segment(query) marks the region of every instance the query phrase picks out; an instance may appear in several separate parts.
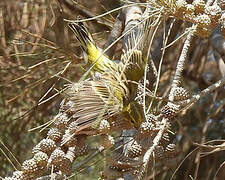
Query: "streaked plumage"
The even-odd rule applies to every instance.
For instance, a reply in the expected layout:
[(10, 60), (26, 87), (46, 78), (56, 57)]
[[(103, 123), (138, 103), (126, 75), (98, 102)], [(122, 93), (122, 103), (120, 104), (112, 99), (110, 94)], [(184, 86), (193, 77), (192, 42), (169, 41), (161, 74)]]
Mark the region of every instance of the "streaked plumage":
[[(127, 52), (122, 57), (122, 61), (117, 64), (110, 60), (107, 56), (103, 54), (101, 49), (97, 47), (86, 27), (81, 23), (70, 23), (69, 26), (76, 36), (87, 59), (88, 64), (93, 65), (93, 71), (101, 73), (99, 77), (95, 77), (91, 80), (86, 80), (79, 83), (72, 84), (66, 93), (67, 96), (66, 101), (70, 101), (73, 105), (70, 109), (73, 115), (72, 117), (77, 125), (76, 133), (79, 134), (83, 131), (87, 132), (87, 130), (95, 130), (98, 126), (101, 120), (104, 119), (111, 121), (115, 120), (121, 122), (121, 124), (127, 124), (122, 122), (128, 122), (132, 125), (130, 126), (139, 127), (144, 118), (143, 108), (139, 103), (135, 101), (135, 96), (137, 92), (137, 83), (143, 76), (146, 62), (142, 55), (142, 51), (140, 50), (129, 48)], [(132, 47), (132, 44), (128, 45)]]
[(129, 96), (129, 91), (123, 83), (117, 80), (119, 74), (104, 73), (100, 78), (92, 80), (86, 80), (79, 83), (71, 84), (69, 88), (66, 92), (66, 97), (67, 95), (66, 101), (70, 101), (72, 105), (69, 110), (72, 112), (72, 120), (76, 122), (77, 126), (77, 133), (80, 133), (83, 129), (88, 129), (92, 130), (99, 126), (100, 120), (104, 119), (109, 120), (116, 117), (117, 119), (118, 117), (122, 118), (123, 104), (124, 99)]
[(80, 44), (81, 47), (84, 53), (84, 56), (86, 60), (89, 65), (93, 65), (93, 70), (98, 72), (101, 73), (105, 72), (111, 69), (117, 69), (117, 64), (109, 59), (104, 53), (103, 55), (103, 50), (97, 47), (91, 35), (87, 29), (82, 22), (78, 23), (69, 23), (68, 25), (75, 35)]

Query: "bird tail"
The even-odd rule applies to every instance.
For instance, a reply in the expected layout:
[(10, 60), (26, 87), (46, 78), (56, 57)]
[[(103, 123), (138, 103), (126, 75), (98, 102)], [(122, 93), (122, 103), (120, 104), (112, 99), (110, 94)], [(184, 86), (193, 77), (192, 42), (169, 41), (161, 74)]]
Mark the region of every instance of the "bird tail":
[(97, 47), (91, 35), (87, 29), (82, 22), (77, 22), (79, 23), (69, 23), (68, 25), (72, 31), (73, 31), (76, 36), (76, 37), (79, 42), (81, 47), (87, 56), (86, 57), (84, 56), (89, 64), (92, 65), (93, 65), (93, 70), (98, 72), (102, 73), (109, 70), (110, 69), (117, 69), (117, 65), (106, 56), (101, 49)]
[(89, 52), (89, 48), (94, 45), (95, 47), (95, 44), (91, 35), (88, 30), (84, 25), (82, 22), (77, 22), (79, 23), (69, 23), (68, 25), (71, 30), (72, 30), (80, 44), (81, 47), (84, 52), (88, 54)]

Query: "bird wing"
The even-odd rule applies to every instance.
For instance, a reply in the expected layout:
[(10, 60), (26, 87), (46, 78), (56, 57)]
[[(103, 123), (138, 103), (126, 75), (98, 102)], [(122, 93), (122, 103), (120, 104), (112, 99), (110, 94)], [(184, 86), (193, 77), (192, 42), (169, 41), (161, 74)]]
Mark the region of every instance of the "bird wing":
[[(80, 83), (76, 83), (71, 85), (71, 87), (67, 90), (66, 94), (67, 96), (66, 100), (71, 101), (72, 106), (69, 107), (72, 114), (72, 121), (76, 121), (78, 127), (77, 132), (78, 132), (87, 128), (92, 128), (98, 126), (98, 125), (102, 119), (108, 119), (119, 114), (122, 110), (123, 104), (120, 99), (115, 96), (115, 91), (111, 89), (111, 85), (101, 79), (101, 80), (84, 81)], [(124, 93), (123, 91), (119, 93)]]

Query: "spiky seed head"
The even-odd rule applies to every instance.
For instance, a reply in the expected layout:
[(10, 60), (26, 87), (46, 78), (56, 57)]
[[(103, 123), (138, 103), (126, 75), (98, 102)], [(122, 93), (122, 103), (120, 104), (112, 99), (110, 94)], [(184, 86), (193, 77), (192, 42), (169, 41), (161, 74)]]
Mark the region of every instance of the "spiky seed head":
[(68, 118), (66, 113), (60, 113), (56, 115), (55, 118), (55, 123), (54, 121), (55, 126), (59, 129), (64, 129), (68, 124), (70, 120), (70, 118)]
[(66, 174), (66, 175), (70, 174), (72, 166), (72, 163), (69, 158), (67, 158), (64, 152), (61, 148), (58, 148), (54, 150), (51, 155), (48, 162), (48, 167), (54, 166), (55, 171), (61, 171), (62, 174)]
[(36, 146), (33, 147), (32, 152), (34, 154), (40, 151), (41, 151), (40, 145), (40, 141)]
[(157, 117), (153, 114), (149, 113), (151, 114), (147, 114), (147, 119), (146, 120), (153, 123), (157, 122)]
[(196, 16), (195, 20), (196, 24), (200, 27), (205, 27), (206, 28), (210, 26), (211, 24), (211, 20), (209, 16), (210, 15), (205, 14), (201, 14), (197, 16)]
[(137, 157), (141, 155), (142, 155), (143, 151), (143, 149), (141, 145), (142, 144), (138, 144), (137, 141), (133, 141), (135, 142), (130, 145), (132, 146), (129, 146), (128, 152), (127, 156), (128, 154), (128, 157), (133, 158)]
[(12, 177), (10, 177), (15, 179), (13, 180), (29, 180), (30, 178), (28, 174), (22, 171), (14, 171)]
[(58, 167), (59, 171), (61, 171), (62, 174), (69, 175), (71, 173), (72, 167), (72, 163), (68, 158), (64, 157)]
[(168, 104), (164, 106), (161, 110), (161, 114), (165, 116), (165, 117), (170, 119), (171, 118), (175, 117), (176, 115), (179, 111), (179, 106), (172, 103), (168, 103)]
[(180, 101), (188, 99), (190, 96), (189, 92), (185, 89), (182, 87), (178, 87), (176, 88), (175, 88), (174, 92), (173, 90), (174, 101)]
[(195, 9), (194, 5), (190, 4), (187, 4), (186, 7), (186, 13), (190, 15), (193, 15), (195, 10)]
[(65, 133), (62, 138), (61, 145), (61, 146), (64, 145), (67, 147), (71, 147), (76, 145), (77, 143), (77, 138), (72, 134), (71, 134), (69, 129), (68, 128), (65, 132)]
[(104, 119), (100, 121), (99, 125), (98, 130), (100, 134), (105, 134), (109, 132), (111, 127), (110, 128), (110, 124), (109, 121), (108, 121)]
[(187, 21), (191, 21), (192, 22), (195, 18), (195, 7), (191, 4), (187, 4), (186, 9), (186, 10), (183, 16), (184, 16), (184, 17)]
[[(2, 180), (19, 180), (13, 177), (5, 177), (5, 178), (3, 178)], [(19, 179), (20, 180), (20, 179)]]
[(56, 142), (57, 142), (61, 139), (62, 135), (62, 134), (58, 128), (52, 128), (48, 131), (47, 136), (47, 138), (51, 139)]
[(39, 173), (39, 169), (37, 164), (34, 160), (33, 157), (32, 159), (26, 160), (23, 162), (22, 167), (23, 168), (21, 168), (23, 172), (24, 172), (30, 176), (35, 176)]
[(37, 152), (34, 156), (33, 158), (35, 162), (36, 162), (39, 169), (42, 169), (46, 167), (48, 160), (48, 155), (46, 153), (39, 151), (41, 152)]
[(145, 121), (143, 122), (142, 122), (138, 130), (138, 133), (137, 138), (143, 138), (149, 136), (154, 129), (155, 129), (155, 125), (150, 121)]
[(142, 138), (141, 139), (149, 136), (154, 134), (154, 133), (158, 131), (158, 128), (160, 121), (157, 121), (157, 117), (153, 114), (148, 114), (146, 120), (147, 121), (142, 122), (138, 130), (137, 137), (138, 139)]
[(55, 149), (52, 153), (48, 161), (48, 166), (51, 165), (55, 165), (56, 166), (61, 163), (61, 162), (65, 155), (65, 153), (62, 149), (58, 147), (58, 148)]
[(101, 135), (101, 140), (100, 144), (106, 149), (108, 149), (112, 147), (113, 147), (114, 143), (115, 145), (115, 141), (114, 138), (110, 135), (106, 134), (102, 134), (104, 135)]
[(174, 1), (176, 2), (176, 6), (178, 10), (185, 11), (186, 10), (187, 2), (184, 0), (176, 0), (178, 1)]
[(205, 12), (211, 19), (211, 20), (215, 22), (215, 20), (218, 24), (218, 20), (221, 16), (222, 11), (220, 7), (216, 4), (215, 4), (211, 6), (206, 6)]
[(36, 152), (40, 151), (44, 152), (48, 154), (52, 152), (56, 147), (56, 145), (55, 141), (54, 141), (51, 139), (44, 139), (42, 140), (34, 147), (32, 152), (34, 153), (38, 153)]
[(194, 0), (192, 3), (192, 4), (195, 8), (195, 12), (198, 13), (203, 13), (205, 8), (205, 4), (206, 5), (204, 0)]

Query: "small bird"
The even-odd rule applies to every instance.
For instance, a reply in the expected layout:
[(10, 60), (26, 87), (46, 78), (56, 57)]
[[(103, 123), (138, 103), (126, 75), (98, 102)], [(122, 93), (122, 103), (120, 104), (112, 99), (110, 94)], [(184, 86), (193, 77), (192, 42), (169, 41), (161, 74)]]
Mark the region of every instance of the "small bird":
[(84, 54), (84, 58), (86, 59), (88, 64), (93, 66), (93, 71), (100, 73), (100, 76), (85, 80), (75, 84), (71, 84), (66, 93), (67, 96), (66, 101), (71, 102), (72, 106), (69, 110), (73, 113), (73, 118), (77, 125), (77, 134), (88, 133), (87, 129), (93, 131), (98, 125), (102, 119), (113, 121), (115, 120), (128, 122), (127, 127), (129, 123), (134, 127), (138, 128), (141, 123), (144, 119), (143, 107), (135, 99), (137, 92), (137, 84), (144, 74), (144, 68), (146, 63), (146, 59), (144, 59), (140, 50), (136, 49), (132, 49), (134, 41), (132, 40), (127, 51), (123, 54), (119, 63), (116, 63), (108, 58), (104, 53), (102, 49), (98, 48), (88, 30), (81, 21), (78, 23), (69, 23), (69, 27), (74, 33), (79, 42)]

